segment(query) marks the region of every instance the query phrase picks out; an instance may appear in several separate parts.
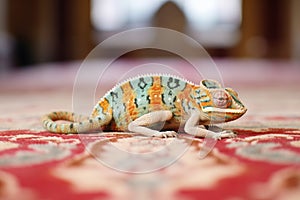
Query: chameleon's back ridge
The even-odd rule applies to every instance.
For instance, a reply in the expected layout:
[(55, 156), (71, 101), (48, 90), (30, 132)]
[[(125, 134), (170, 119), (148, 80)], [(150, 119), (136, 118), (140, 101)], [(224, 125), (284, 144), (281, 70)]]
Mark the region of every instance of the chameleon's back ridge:
[[(190, 134), (201, 137), (205, 136), (208, 130), (195, 126), (206, 125), (234, 120), (243, 115), (247, 110), (238, 97), (237, 93), (233, 89), (227, 88), (222, 88), (218, 82), (211, 80), (202, 80), (199, 85), (179, 77), (171, 75), (158, 75), (144, 75), (132, 78), (118, 84), (106, 93), (95, 106), (89, 117), (83, 117), (70, 112), (53, 112), (43, 117), (43, 124), (46, 129), (52, 132), (61, 133), (76, 133), (96, 131), (129, 131), (149, 136), (166, 137), (171, 137), (176, 136), (176, 132), (181, 125), (184, 125), (184, 131)], [(68, 124), (58, 124), (56, 120), (66, 120), (72, 122)], [(163, 131), (152, 129), (158, 124), (163, 124), (160, 129), (168, 131)]]

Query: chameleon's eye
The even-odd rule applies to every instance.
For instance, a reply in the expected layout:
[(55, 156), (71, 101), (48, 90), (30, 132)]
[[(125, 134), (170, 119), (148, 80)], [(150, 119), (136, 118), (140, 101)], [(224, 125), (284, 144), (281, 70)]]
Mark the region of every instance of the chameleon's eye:
[(221, 90), (216, 90), (218, 91), (213, 92), (212, 96), (213, 98), (214, 105), (219, 108), (227, 108), (230, 102), (229, 98), (226, 92), (225, 92)]

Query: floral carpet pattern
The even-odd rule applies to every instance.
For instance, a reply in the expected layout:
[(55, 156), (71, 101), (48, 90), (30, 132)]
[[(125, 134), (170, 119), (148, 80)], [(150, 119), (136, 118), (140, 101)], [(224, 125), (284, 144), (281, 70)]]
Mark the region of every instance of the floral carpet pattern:
[[(176, 138), (162, 139), (141, 137), (116, 133), (111, 133), (100, 136), (72, 135), (59, 135), (46, 132), (35, 132), (26, 130), (10, 131), (1, 132), (0, 146), (1, 186), (1, 199), (127, 199), (197, 199), (201, 196), (206, 199), (296, 199), (300, 194), (300, 131), (289, 129), (269, 129), (258, 132), (241, 130), (235, 130), (240, 135), (235, 138), (218, 141), (213, 150), (204, 158), (199, 158), (204, 139), (192, 138), (184, 134)], [(164, 148), (165, 152), (141, 159), (124, 155), (117, 155), (113, 147), (123, 148), (122, 151), (131, 151), (137, 153), (153, 153), (153, 149)], [(176, 147), (183, 145), (188, 147), (179, 157), (174, 160), (174, 147), (165, 148), (172, 143), (176, 143)], [(85, 144), (87, 140), (93, 138), (89, 149)], [(171, 163), (159, 163), (170, 159)], [(142, 172), (137, 174), (129, 172)]]
[[(56, 86), (36, 88), (28, 83), (29, 88), (26, 93), (17, 88), (11, 88), (1, 85), (0, 112), (0, 199), (11, 200), (19, 199), (30, 200), (47, 199), (51, 200), (74, 199), (176, 199), (222, 199), (231, 200), (242, 199), (265, 200), (276, 199), (293, 200), (299, 199), (300, 193), (300, 110), (300, 84), (295, 84), (293, 75), (285, 75), (292, 78), (283, 78), (285, 86), (265, 84), (259, 81), (260, 88), (244, 82), (230, 82), (230, 76), (224, 74), (225, 82), (239, 87), (240, 95), (249, 110), (247, 114), (235, 122), (226, 124), (224, 128), (232, 129), (237, 133), (238, 137), (213, 141), (209, 141), (204, 138), (194, 138), (183, 133), (179, 134), (177, 138), (170, 138), (164, 139), (143, 137), (126, 133), (109, 132), (98, 134), (63, 135), (50, 133), (41, 128), (40, 118), (43, 114), (53, 110), (63, 109), (70, 110), (71, 91), (68, 87), (57, 89)], [(283, 111), (279, 109), (280, 97), (291, 92), (291, 98), (285, 101), (286, 106)], [(64, 68), (63, 74), (75, 74), (76, 68)], [(206, 149), (209, 142), (215, 142), (212, 149)], [(55, 73), (58, 69), (51, 70), (47, 69), (47, 74)], [(20, 80), (14, 74), (10, 79)], [(27, 75), (23, 75), (21, 80), (25, 80)], [(8, 81), (2, 79), (2, 83)], [(28, 77), (33, 76), (31, 72)]]

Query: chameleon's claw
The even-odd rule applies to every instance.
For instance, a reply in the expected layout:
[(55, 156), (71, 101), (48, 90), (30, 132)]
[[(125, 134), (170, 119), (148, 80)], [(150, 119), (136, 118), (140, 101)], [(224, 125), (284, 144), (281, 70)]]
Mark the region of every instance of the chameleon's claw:
[(220, 140), (222, 139), (222, 132), (213, 132), (213, 135), (211, 136), (213, 139)]
[(237, 137), (237, 134), (230, 130), (225, 130), (221, 132), (221, 137), (224, 138), (232, 138)]
[(167, 131), (165, 132), (168, 137), (177, 137), (177, 133), (174, 131)]
[(211, 137), (217, 140), (221, 140), (223, 138), (233, 138), (237, 136), (233, 131), (228, 130), (224, 130), (220, 132), (213, 132), (212, 136)]

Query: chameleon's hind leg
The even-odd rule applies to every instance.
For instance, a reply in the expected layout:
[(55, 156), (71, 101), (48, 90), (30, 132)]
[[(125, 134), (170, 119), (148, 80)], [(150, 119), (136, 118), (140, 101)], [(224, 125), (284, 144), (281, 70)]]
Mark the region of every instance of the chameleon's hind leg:
[(171, 119), (172, 117), (172, 112), (170, 111), (162, 110), (160, 111), (156, 111), (148, 113), (140, 117), (133, 121), (128, 125), (128, 129), (129, 131), (141, 134), (148, 136), (157, 137), (176, 137), (177, 133), (174, 131), (164, 131), (162, 132), (148, 128), (147, 126), (155, 124), (155, 123), (164, 122)]
[(198, 126), (205, 123), (203, 122), (209, 121), (209, 118), (205, 113), (201, 112), (193, 112), (187, 121), (186, 121), (184, 129), (186, 133), (193, 135), (197, 137), (209, 137), (218, 139), (230, 137), (234, 137), (236, 136), (235, 133), (229, 130), (224, 130), (218, 127), (214, 127), (212, 130), (208, 130), (204, 127), (202, 128)]

